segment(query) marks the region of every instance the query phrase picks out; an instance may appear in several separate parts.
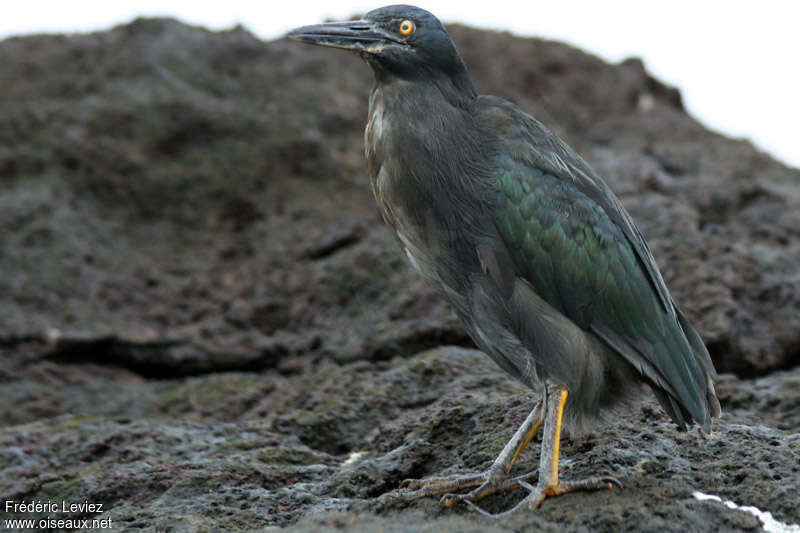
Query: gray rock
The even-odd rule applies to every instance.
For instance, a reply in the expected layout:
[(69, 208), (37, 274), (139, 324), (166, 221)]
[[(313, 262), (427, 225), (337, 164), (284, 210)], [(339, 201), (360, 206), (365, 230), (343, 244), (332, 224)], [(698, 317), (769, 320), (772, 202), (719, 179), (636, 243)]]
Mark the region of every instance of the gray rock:
[[(378, 217), (365, 176), (361, 139), (371, 74), (353, 57), (280, 41), (263, 43), (241, 28), (215, 33), (167, 19), (141, 19), (108, 31), (86, 35), (14, 37), (0, 42), (0, 368), (0, 492), (6, 500), (103, 503), (103, 513), (9, 513), (2, 518), (109, 518), (122, 530), (247, 530), (289, 526), (297, 530), (414, 531), (568, 530), (751, 531), (759, 527), (755, 516), (691, 496), (696, 490), (760, 508), (787, 523), (798, 523), (800, 285), (800, 172), (776, 162), (749, 144), (710, 133), (684, 112), (679, 92), (652, 78), (637, 59), (612, 66), (563, 44), (453, 26), (451, 31), (481, 91), (512, 98), (567, 138), (606, 176), (647, 236), (675, 297), (699, 327), (722, 375), (718, 389), (725, 413), (708, 442), (695, 431), (679, 434), (650, 398), (618, 411), (588, 436), (566, 436), (562, 445), (564, 477), (609, 473), (623, 480), (625, 489), (553, 499), (536, 512), (493, 522), (465, 508), (444, 509), (434, 498), (396, 507), (387, 496), (405, 478), (486, 468), (535, 402), (532, 391), (521, 389), (472, 346), (443, 301), (408, 268)], [(493, 513), (511, 507), (523, 494), (509, 493), (483, 503)], [(520, 460), (519, 473), (536, 465), (536, 442)]]

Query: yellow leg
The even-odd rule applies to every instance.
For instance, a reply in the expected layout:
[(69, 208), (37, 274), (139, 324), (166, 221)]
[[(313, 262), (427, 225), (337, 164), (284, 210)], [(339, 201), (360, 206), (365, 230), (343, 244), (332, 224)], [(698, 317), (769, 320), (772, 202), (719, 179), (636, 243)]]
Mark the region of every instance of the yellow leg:
[(510, 474), (511, 470), (523, 451), (524, 451), (539, 431), (543, 424), (543, 420), (540, 418), (528, 431), (520, 445), (513, 456), (506, 469), (506, 474)]
[(554, 437), (553, 452), (551, 466), (551, 475), (556, 484), (558, 484), (558, 472), (560, 448), (560, 440), (564, 407), (566, 403), (568, 392), (565, 387), (561, 387), (558, 393), (556, 417), (554, 432)]
[[(402, 485), (407, 489), (386, 495), (394, 503), (409, 502), (422, 497), (445, 494), (442, 500), (448, 507), (462, 501), (477, 511), (489, 515), (474, 503), (491, 494), (513, 490), (519, 487), (529, 490), (530, 494), (515, 507), (503, 514), (508, 514), (520, 508), (537, 509), (546, 498), (576, 491), (590, 491), (610, 488), (615, 485), (621, 488), (621, 484), (612, 477), (598, 477), (577, 481), (560, 481), (558, 472), (561, 430), (568, 392), (565, 386), (547, 382), (545, 389), (544, 407), (541, 401), (528, 416), (489, 469), (485, 472), (454, 476), (405, 481)], [(531, 473), (511, 478), (509, 473), (521, 454), (541, 428), (543, 434), (538, 472), (540, 476), (535, 487), (527, 483)], [(452, 492), (477, 487), (465, 494), (454, 494)]]
[(544, 424), (539, 471), (539, 479), (535, 488), (523, 482), (519, 483), (527, 487), (531, 492), (520, 504), (509, 512), (521, 507), (526, 507), (532, 510), (537, 509), (546, 498), (580, 490), (587, 491), (610, 488), (614, 485), (622, 486), (619, 482), (609, 477), (600, 477), (577, 481), (560, 481), (558, 472), (561, 430), (564, 410), (568, 396), (568, 392), (565, 386), (547, 382), (546, 391)]

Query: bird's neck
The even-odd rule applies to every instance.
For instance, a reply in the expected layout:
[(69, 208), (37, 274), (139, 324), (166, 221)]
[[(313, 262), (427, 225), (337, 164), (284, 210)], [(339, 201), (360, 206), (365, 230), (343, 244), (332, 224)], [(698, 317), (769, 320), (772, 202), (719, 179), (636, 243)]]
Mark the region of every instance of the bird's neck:
[(376, 84), (373, 91), (405, 84), (409, 87), (416, 87), (438, 92), (440, 96), (452, 106), (462, 108), (469, 107), (478, 94), (462, 60), (457, 62), (453, 62), (448, 71), (444, 71), (436, 69), (428, 69), (424, 66), (403, 75), (399, 75), (388, 70), (378, 63), (371, 62)]
[(441, 217), (439, 227), (460, 223), (463, 213), (477, 213), (479, 206), (471, 206), (472, 200), (481, 196), (474, 190), (482, 185), (484, 170), (481, 165), (488, 146), (475, 122), (472, 103), (453, 103), (435, 84), (419, 83), (398, 80), (392, 83), (378, 83), (371, 94), (369, 116), (365, 131), (365, 150), (374, 194), (386, 221), (399, 233), (403, 233), (411, 240), (425, 240), (419, 231), (432, 216)]
[[(468, 172), (478, 154), (482, 151), (483, 140), (474, 121), (473, 109), (475, 96), (462, 93), (458, 96), (451, 90), (443, 89), (438, 81), (428, 80), (421, 82), (394, 79), (387, 82), (377, 82), (371, 94), (368, 120), (365, 132), (365, 145), (367, 158), (371, 173), (376, 176), (381, 166), (391, 166), (394, 174), (403, 174), (406, 179), (419, 179), (432, 186), (452, 175), (455, 170)], [(452, 183), (442, 183), (443, 187), (448, 188)]]

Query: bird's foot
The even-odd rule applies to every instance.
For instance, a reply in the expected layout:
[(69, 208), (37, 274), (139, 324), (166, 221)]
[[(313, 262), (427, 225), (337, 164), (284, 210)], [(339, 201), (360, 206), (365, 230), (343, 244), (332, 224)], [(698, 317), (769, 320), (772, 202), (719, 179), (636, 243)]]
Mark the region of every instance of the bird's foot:
[[(423, 497), (438, 496), (443, 495), (441, 501), (446, 507), (451, 507), (459, 502), (473, 504), (491, 494), (510, 491), (521, 487), (535, 472), (511, 478), (503, 472), (492, 469), (484, 472), (458, 475), (434, 477), (420, 480), (414, 479), (407, 479), (400, 483), (401, 490), (390, 493), (386, 496), (394, 503), (407, 503)], [(456, 494), (457, 491), (473, 488), (470, 492), (463, 494)]]
[(528, 486), (527, 480), (536, 475), (536, 470), (519, 476), (511, 477), (503, 473), (497, 475), (493, 475), (489, 472), (483, 474), (483, 482), (470, 492), (463, 494), (458, 494), (450, 492), (443, 495), (441, 501), (446, 507), (452, 507), (460, 502), (467, 504), (479, 510), (474, 504), (484, 498), (493, 494), (507, 492)]
[[(615, 486), (620, 489), (623, 488), (622, 484), (614, 478), (610, 477), (595, 477), (587, 479), (574, 481), (560, 481), (553, 485), (549, 486), (543, 483), (538, 483), (535, 487), (522, 480), (519, 484), (528, 490), (529, 494), (519, 503), (511, 509), (498, 515), (489, 515), (490, 516), (504, 516), (515, 512), (520, 509), (526, 509), (530, 511), (534, 511), (548, 498), (558, 496), (572, 492), (581, 491), (593, 491), (606, 489), (610, 489)], [(484, 514), (488, 514), (479, 509), (477, 509)]]

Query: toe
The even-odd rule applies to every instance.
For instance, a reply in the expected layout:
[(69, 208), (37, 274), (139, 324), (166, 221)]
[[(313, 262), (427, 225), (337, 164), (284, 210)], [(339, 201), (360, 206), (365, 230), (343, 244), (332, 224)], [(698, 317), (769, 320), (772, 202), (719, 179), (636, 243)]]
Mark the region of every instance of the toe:
[(411, 490), (417, 490), (423, 486), (423, 480), (415, 479), (404, 479), (399, 483), (399, 487)]

